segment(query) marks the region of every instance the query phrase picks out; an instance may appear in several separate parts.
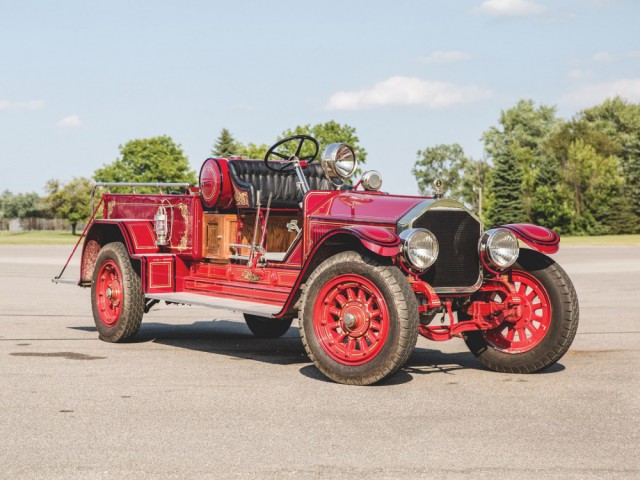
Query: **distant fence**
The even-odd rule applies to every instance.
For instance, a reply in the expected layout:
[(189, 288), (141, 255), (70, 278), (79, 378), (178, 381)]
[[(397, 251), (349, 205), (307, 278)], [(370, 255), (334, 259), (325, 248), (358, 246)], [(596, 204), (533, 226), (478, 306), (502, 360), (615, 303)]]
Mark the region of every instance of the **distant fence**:
[[(26, 218), (16, 218), (8, 219), (6, 218), (0, 219), (0, 231), (22, 231), (37, 230), (60, 231), (71, 231), (71, 225), (68, 220), (56, 218), (35, 218), (30, 217)], [(77, 231), (82, 231), (85, 225), (84, 223), (78, 223), (77, 227)]]

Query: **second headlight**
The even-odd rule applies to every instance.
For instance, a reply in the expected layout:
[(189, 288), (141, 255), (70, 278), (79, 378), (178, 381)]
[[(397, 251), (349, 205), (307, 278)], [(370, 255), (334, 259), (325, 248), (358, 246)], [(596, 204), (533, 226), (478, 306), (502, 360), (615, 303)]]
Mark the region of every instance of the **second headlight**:
[(426, 229), (419, 228), (415, 229), (407, 229), (400, 233), (400, 237), (402, 241), (401, 246), (401, 252), (405, 260), (409, 266), (418, 270), (425, 270), (434, 264), (439, 254), (439, 244), (434, 234)]
[(517, 238), (511, 231), (501, 228), (487, 230), (480, 239), (479, 250), (484, 262), (491, 268), (501, 271), (506, 269), (515, 263), (518, 258), (519, 252), (519, 247)]

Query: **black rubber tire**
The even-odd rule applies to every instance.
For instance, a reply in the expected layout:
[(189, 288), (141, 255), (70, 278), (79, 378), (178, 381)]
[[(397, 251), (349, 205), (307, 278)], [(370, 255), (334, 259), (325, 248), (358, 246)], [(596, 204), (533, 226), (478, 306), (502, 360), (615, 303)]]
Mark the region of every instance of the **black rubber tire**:
[(276, 319), (249, 314), (244, 314), (244, 318), (249, 329), (257, 338), (278, 338), (285, 334), (289, 329), (293, 320), (293, 318)]
[[(134, 337), (139, 330), (144, 312), (144, 296), (139, 275), (132, 266), (126, 246), (119, 242), (113, 242), (104, 246), (98, 255), (93, 275), (91, 292), (94, 321), (101, 340), (113, 343), (126, 341)], [(115, 324), (110, 326), (105, 324), (100, 317), (99, 308), (96, 298), (96, 290), (102, 265), (109, 261), (115, 262), (121, 274), (122, 298), (122, 308)]]
[(522, 249), (517, 262), (513, 265), (513, 270), (520, 270), (528, 273), (537, 279), (545, 289), (550, 300), (552, 312), (550, 326), (541, 342), (529, 350), (521, 353), (510, 353), (501, 351), (495, 348), (485, 340), (483, 332), (471, 332), (465, 335), (465, 342), (472, 353), (489, 369), (505, 373), (533, 373), (549, 367), (557, 362), (568, 350), (576, 334), (579, 321), (579, 307), (577, 295), (571, 281), (564, 270), (552, 259), (545, 255), (531, 249)]
[[(303, 289), (299, 324), (302, 341), (308, 355), (315, 365), (325, 376), (338, 383), (356, 385), (371, 385), (392, 375), (408, 360), (416, 345), (419, 321), (417, 300), (406, 278), (398, 268), (390, 264), (384, 265), (374, 259), (353, 251), (347, 251), (332, 256), (319, 265), (307, 280)], [(336, 277), (343, 274), (355, 274), (365, 278), (377, 287), (387, 304), (389, 317), (389, 331), (384, 345), (377, 355), (365, 364), (353, 366), (337, 362), (324, 350), (316, 336), (313, 323), (313, 313), (316, 300), (323, 286)]]

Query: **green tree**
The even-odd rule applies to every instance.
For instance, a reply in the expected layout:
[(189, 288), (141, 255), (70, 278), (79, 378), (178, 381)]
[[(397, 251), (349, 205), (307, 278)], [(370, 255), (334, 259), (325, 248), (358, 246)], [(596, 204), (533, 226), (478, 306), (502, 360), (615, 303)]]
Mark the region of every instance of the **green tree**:
[(493, 226), (506, 223), (520, 223), (528, 221), (522, 199), (522, 165), (512, 150), (506, 144), (502, 150), (493, 149), (493, 158), (494, 164), (489, 182), (492, 193), (492, 202), (487, 211), (487, 222)]
[(460, 185), (460, 195), (463, 202), (470, 206), (475, 213), (479, 215), (482, 220), (484, 220), (486, 209), (491, 205), (492, 201), (488, 184), (491, 173), (491, 167), (486, 160), (482, 159), (478, 160), (469, 158), (465, 164)]
[[(359, 144), (360, 141), (357, 135), (355, 127), (341, 124), (331, 120), (324, 123), (299, 125), (293, 129), (285, 130), (279, 139), (294, 135), (308, 135), (315, 138), (320, 143), (320, 149), (319, 156), (326, 146), (332, 143), (346, 143), (353, 147), (355, 151), (357, 160), (360, 165), (366, 163), (367, 153), (365, 149)], [(305, 145), (305, 150), (303, 150), (302, 155), (309, 154), (309, 147)], [(362, 171), (359, 167), (354, 175), (356, 175)]]
[(531, 214), (533, 223), (551, 228), (560, 233), (575, 233), (573, 202), (570, 189), (563, 180), (558, 162), (553, 156), (546, 156), (541, 162), (536, 177), (535, 183), (536, 187), (532, 202)]
[(98, 182), (187, 182), (191, 184), (196, 184), (195, 172), (190, 169), (189, 162), (180, 145), (176, 144), (169, 136), (159, 136), (151, 138), (133, 140), (120, 147), (121, 156), (110, 164), (98, 169), (94, 173), (94, 180)]
[(596, 131), (614, 144), (609, 150), (601, 149), (597, 144), (593, 146), (599, 154), (604, 156), (615, 155), (619, 160), (625, 184), (620, 188), (620, 194), (624, 196), (631, 207), (632, 212), (636, 218), (630, 223), (635, 225), (633, 231), (640, 232), (640, 104), (632, 104), (619, 97), (606, 100), (601, 104), (583, 111), (578, 115), (578, 120), (587, 125), (591, 131)]
[(70, 182), (63, 184), (58, 180), (53, 179), (48, 181), (45, 188), (48, 194), (47, 201), (55, 217), (67, 219), (70, 223), (72, 228), (72, 232), (75, 236), (78, 223), (88, 220), (91, 215), (91, 208), (90, 195), (93, 185), (90, 179), (83, 177), (74, 177)]
[(561, 172), (566, 172), (569, 167), (570, 150), (575, 158), (577, 145), (589, 146), (600, 161), (604, 161), (603, 169), (608, 169), (607, 158), (616, 157), (623, 175), (613, 174), (622, 184), (615, 188), (609, 190), (610, 197), (601, 199), (597, 204), (585, 202), (586, 212), (574, 213), (574, 220), (580, 221), (573, 226), (574, 233), (585, 233), (581, 230), (616, 233), (640, 232), (640, 105), (630, 103), (618, 97), (604, 101), (603, 103), (580, 112), (555, 132), (547, 142), (547, 150), (557, 159)]
[(251, 159), (256, 159), (263, 160), (270, 146), (265, 144), (256, 144), (251, 142), (245, 145), (240, 143), (239, 152), (244, 158)]
[(564, 180), (572, 193), (574, 201), (574, 210), (578, 229), (589, 234), (608, 234), (607, 219), (610, 213), (610, 200), (614, 197), (624, 183), (619, 171), (619, 163), (615, 156), (604, 157), (598, 154), (594, 147), (579, 139), (570, 144), (567, 160), (567, 167), (564, 173)]
[(217, 157), (229, 158), (231, 156), (239, 154), (241, 149), (241, 145), (236, 141), (228, 129), (223, 128), (213, 147), (211, 152), (212, 156)]
[(0, 218), (16, 218), (39, 217), (45, 217), (49, 216), (46, 207), (42, 198), (35, 192), (13, 194), (10, 190), (6, 190), (0, 194)]
[(471, 162), (464, 154), (462, 147), (457, 144), (449, 145), (442, 144), (432, 147), (428, 147), (417, 152), (417, 159), (411, 172), (415, 177), (418, 183), (419, 193), (425, 195), (433, 192), (433, 183), (436, 179), (440, 179), (443, 183), (445, 197), (455, 198), (461, 200), (463, 196), (462, 189), (462, 180), (464, 171)]
[[(538, 169), (547, 156), (546, 147), (546, 140), (560, 127), (561, 121), (555, 116), (555, 108), (543, 105), (538, 106), (531, 100), (521, 100), (513, 107), (501, 112), (499, 125), (491, 127), (482, 135), (486, 152), (496, 168), (499, 160), (503, 164), (518, 164), (517, 170), (512, 172), (495, 172), (493, 188), (498, 189), (510, 188), (509, 192), (493, 192), (496, 204), (493, 208), (494, 214), (502, 210), (515, 212), (512, 207), (503, 207), (498, 203), (504, 199), (510, 198), (509, 202), (515, 202), (515, 194), (519, 195), (519, 201), (524, 211), (524, 217), (517, 216), (525, 221), (531, 221), (533, 208), (533, 199), (536, 188), (536, 180)], [(520, 180), (520, 187), (513, 190), (516, 186), (516, 174)], [(508, 182), (503, 184), (507, 176)]]

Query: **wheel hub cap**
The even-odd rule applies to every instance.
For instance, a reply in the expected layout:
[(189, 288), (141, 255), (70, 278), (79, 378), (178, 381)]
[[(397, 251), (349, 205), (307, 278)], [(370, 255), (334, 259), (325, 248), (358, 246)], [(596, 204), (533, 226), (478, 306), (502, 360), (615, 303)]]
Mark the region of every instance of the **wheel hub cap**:
[(366, 334), (370, 327), (370, 319), (371, 315), (368, 311), (367, 305), (357, 301), (347, 303), (343, 309), (341, 317), (345, 332), (351, 337), (356, 338), (360, 337)]
[(354, 314), (350, 312), (344, 316), (343, 320), (346, 328), (350, 329), (354, 326), (356, 322), (356, 318)]

